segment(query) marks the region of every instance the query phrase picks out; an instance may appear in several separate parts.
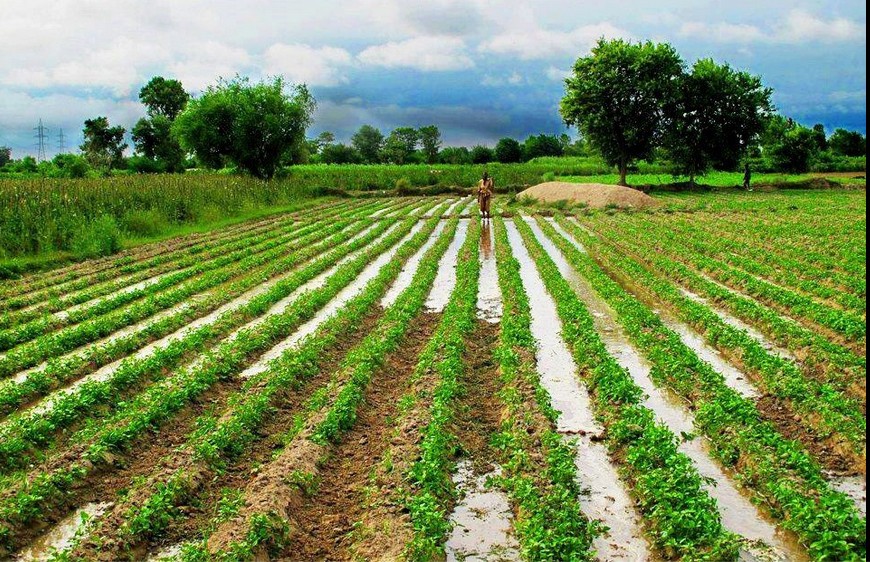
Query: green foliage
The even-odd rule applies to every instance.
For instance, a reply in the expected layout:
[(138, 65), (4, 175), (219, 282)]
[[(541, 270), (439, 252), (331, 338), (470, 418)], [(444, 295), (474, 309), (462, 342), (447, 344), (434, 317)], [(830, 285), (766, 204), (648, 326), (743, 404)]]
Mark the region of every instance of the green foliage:
[(536, 136), (529, 136), (522, 145), (522, 150), (523, 160), (526, 161), (540, 157), (557, 157), (562, 155), (564, 151), (563, 141), (558, 137), (551, 135), (541, 134)]
[(156, 76), (151, 78), (147, 84), (140, 89), (139, 96), (140, 101), (146, 106), (149, 116), (153, 117), (162, 116), (171, 122), (185, 107), (191, 96), (183, 88), (181, 82), (175, 79), (166, 79), (160, 76)]
[(7, 164), (12, 161), (11, 152), (11, 148), (8, 146), (0, 146), (0, 169)]
[(378, 129), (370, 125), (362, 125), (358, 131), (353, 136), (351, 140), (351, 145), (361, 154), (363, 163), (372, 164), (380, 162), (380, 156), (384, 141), (384, 136)]
[(304, 143), (305, 130), (311, 123), (315, 102), (304, 85), (294, 86), (289, 96), (284, 92), (285, 84), (282, 78), (253, 84), (247, 78), (237, 77), (230, 81), (221, 81), (215, 86), (211, 86), (201, 97), (191, 100), (184, 111), (177, 116), (172, 128), (186, 150), (191, 151), (207, 166), (216, 168), (230, 162), (259, 179), (271, 179), (283, 160), (293, 147)]
[(499, 140), (495, 148), (494, 154), (497, 161), (501, 163), (516, 163), (522, 161), (522, 150), (519, 142), (514, 139), (505, 137)]
[(88, 224), (81, 227), (73, 234), (70, 247), (71, 251), (81, 258), (92, 258), (111, 255), (121, 249), (121, 233), (113, 217), (108, 215), (104, 215), (97, 218)]
[(156, 236), (167, 229), (169, 225), (165, 217), (158, 211), (154, 209), (136, 210), (131, 211), (124, 216), (120, 224), (124, 231), (133, 236), (146, 237)]
[(420, 139), (418, 131), (411, 127), (398, 127), (392, 131), (385, 141), (381, 149), (381, 158), (384, 162), (401, 165), (410, 162), (418, 144)]
[(830, 147), (834, 154), (856, 157), (861, 156), (866, 156), (867, 150), (866, 137), (855, 131), (850, 131), (840, 128), (834, 131), (829, 140)]
[(667, 44), (646, 43), (632, 43), (620, 39), (607, 41), (601, 38), (590, 55), (577, 59), (573, 69), (573, 74), (566, 79), (566, 93), (560, 104), (560, 113), (567, 124), (576, 126), (608, 163), (617, 166), (620, 174), (620, 184), (625, 185), (625, 178), (629, 165), (637, 159), (650, 159), (665, 130), (664, 112), (674, 99), (683, 63), (673, 47)]
[(445, 147), (439, 154), (438, 161), (443, 164), (461, 165), (472, 163), (472, 158), (469, 150), (465, 147)]
[(108, 117), (98, 117), (84, 121), (83, 131), (84, 141), (80, 148), (90, 165), (96, 168), (107, 170), (119, 166), (123, 159), (123, 152), (128, 146), (123, 140), (125, 129), (120, 126), (110, 127)]
[[(132, 137), (137, 153), (143, 157), (153, 162), (153, 172), (177, 172), (184, 171), (184, 164), (185, 154), (178, 141), (172, 133), (172, 120), (160, 113), (147, 118), (142, 118), (135, 124), (131, 131)], [(145, 171), (141, 165), (139, 171)]]
[(475, 145), (470, 152), (470, 159), (472, 164), (486, 164), (495, 160), (495, 155), (493, 150), (488, 147), (480, 145)]
[(676, 171), (689, 177), (691, 183), (696, 176), (703, 175), (713, 166), (723, 169), (734, 169), (746, 148), (763, 129), (766, 120), (773, 109), (770, 100), (772, 89), (763, 87), (759, 77), (733, 70), (728, 64), (719, 65), (710, 59), (701, 59), (695, 63), (690, 73), (681, 76), (678, 91), (671, 105), (667, 108), (670, 124), (665, 137), (665, 144)]
[(433, 164), (437, 162), (440, 148), (442, 144), (440, 129), (435, 125), (429, 125), (422, 127), (418, 130), (422, 152), (425, 158), (425, 162), (429, 164)]
[(353, 147), (341, 143), (325, 145), (321, 150), (320, 157), (320, 161), (326, 164), (357, 164), (362, 163), (363, 158), (359, 151)]
[(813, 131), (802, 126), (795, 126), (784, 134), (780, 142), (772, 147), (771, 157), (777, 168), (790, 173), (803, 173), (808, 171), (813, 158), (817, 151), (817, 143)]

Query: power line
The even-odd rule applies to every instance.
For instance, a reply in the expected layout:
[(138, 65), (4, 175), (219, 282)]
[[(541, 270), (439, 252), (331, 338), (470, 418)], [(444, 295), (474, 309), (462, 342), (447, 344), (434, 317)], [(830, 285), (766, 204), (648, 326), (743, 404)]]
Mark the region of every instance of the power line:
[(46, 155), (45, 142), (48, 135), (48, 128), (44, 127), (41, 118), (39, 120), (38, 126), (33, 129), (38, 132), (35, 136), (38, 140), (38, 144), (37, 146), (38, 150), (37, 161), (40, 162), (46, 160)]
[(65, 137), (62, 128), (59, 129), (58, 138), (58, 144), (57, 146), (59, 153), (64, 153), (66, 148), (65, 141)]

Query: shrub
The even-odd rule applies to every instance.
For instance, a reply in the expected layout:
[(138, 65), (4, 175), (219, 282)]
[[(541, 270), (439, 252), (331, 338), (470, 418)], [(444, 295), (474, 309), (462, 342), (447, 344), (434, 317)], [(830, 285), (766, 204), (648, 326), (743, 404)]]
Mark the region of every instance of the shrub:
[(409, 179), (405, 177), (402, 177), (397, 180), (395, 184), (395, 188), (398, 195), (410, 195), (414, 193), (412, 185)]
[(89, 223), (82, 225), (73, 235), (70, 246), (71, 251), (80, 257), (89, 258), (111, 255), (121, 249), (121, 233), (113, 217), (107, 215), (103, 215)]
[(140, 210), (128, 212), (124, 217), (122, 221), (122, 226), (124, 230), (132, 236), (149, 237), (157, 235), (166, 230), (168, 222), (164, 216), (158, 211), (153, 209), (147, 210)]

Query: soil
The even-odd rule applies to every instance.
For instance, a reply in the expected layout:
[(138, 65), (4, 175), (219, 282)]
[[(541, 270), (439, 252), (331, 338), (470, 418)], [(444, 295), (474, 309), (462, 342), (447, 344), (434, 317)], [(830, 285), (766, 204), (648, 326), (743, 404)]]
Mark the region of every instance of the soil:
[(374, 465), (383, 455), (390, 443), (389, 437), (393, 429), (391, 420), (397, 413), (397, 405), (416, 366), (419, 355), (437, 327), (441, 315), (423, 313), (413, 324), (397, 351), (389, 354), (384, 364), (373, 377), (367, 389), (364, 404), (359, 410), (356, 423), (324, 460), (315, 464), (319, 482), (316, 493), (311, 497), (301, 498), (293, 509), (287, 509), (291, 526), (291, 543), (283, 550), (281, 558), (288, 560), (351, 560), (353, 555), (348, 551), (353, 539), (354, 524), (365, 516), (364, 497)]
[(529, 188), (518, 194), (519, 199), (530, 198), (547, 203), (552, 203), (564, 200), (574, 204), (584, 204), (591, 208), (599, 209), (607, 207), (642, 209), (656, 207), (659, 203), (651, 197), (630, 187), (592, 183), (544, 182)]

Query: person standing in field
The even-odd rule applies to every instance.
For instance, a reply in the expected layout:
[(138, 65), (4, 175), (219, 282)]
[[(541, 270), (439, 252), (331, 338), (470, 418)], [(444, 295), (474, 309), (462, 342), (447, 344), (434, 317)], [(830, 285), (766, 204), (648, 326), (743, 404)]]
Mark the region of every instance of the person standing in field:
[(748, 191), (753, 191), (750, 185), (751, 177), (751, 172), (750, 168), (749, 163), (745, 163), (744, 169), (743, 184), (743, 188)]
[(486, 219), (491, 218), (490, 211), (491, 198), (492, 198), (494, 191), (494, 183), (492, 177), (486, 172), (484, 172), (482, 178), (478, 183), (477, 196), (482, 217)]

